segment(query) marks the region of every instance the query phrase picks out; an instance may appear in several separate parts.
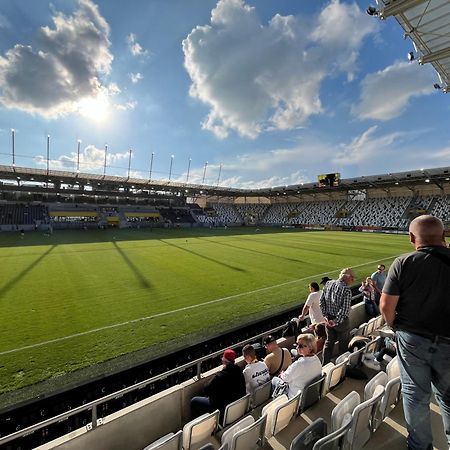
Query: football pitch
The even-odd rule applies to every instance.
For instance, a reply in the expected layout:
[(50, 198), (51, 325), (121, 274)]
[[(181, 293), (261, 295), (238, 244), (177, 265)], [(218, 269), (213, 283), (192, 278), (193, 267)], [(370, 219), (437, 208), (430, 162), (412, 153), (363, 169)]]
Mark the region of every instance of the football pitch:
[(407, 236), (342, 232), (303, 232), (294, 230), (242, 228), (214, 229), (195, 229), (159, 230), (56, 231), (51, 237), (39, 233), (26, 233), (23, 239), (16, 233), (0, 233), (0, 304), (2, 325), (0, 329), (0, 394), (45, 380), (56, 380), (62, 375), (85, 368), (99, 368), (96, 373), (102, 373), (100, 363), (119, 357), (133, 361), (133, 355), (148, 358), (194, 342), (302, 303), (306, 297), (308, 284), (325, 276), (336, 277), (342, 267), (355, 267), (359, 280), (371, 274), (379, 262), (389, 265), (395, 256), (411, 250)]

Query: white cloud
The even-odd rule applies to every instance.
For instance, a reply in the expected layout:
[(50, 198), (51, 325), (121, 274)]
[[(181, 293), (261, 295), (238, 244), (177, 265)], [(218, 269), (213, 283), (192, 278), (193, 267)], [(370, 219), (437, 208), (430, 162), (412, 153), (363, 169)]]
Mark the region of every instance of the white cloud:
[(401, 62), (397, 62), (382, 70), (372, 74), (368, 74), (361, 83), (361, 90), (359, 102), (352, 106), (352, 113), (361, 119), (372, 119), (384, 121), (392, 119), (401, 115), (405, 110), (413, 97), (428, 95), (434, 92), (433, 83), (435, 83), (431, 69), (427, 67), (422, 67), (415, 63)]
[[(245, 4), (243, 0), (220, 0), (212, 11), (210, 24), (196, 27), (183, 42), (186, 69), (192, 81), (190, 95), (208, 105), (211, 110), (201, 125), (220, 138), (225, 138), (232, 129), (241, 135), (254, 138), (267, 129), (285, 130), (300, 127), (310, 116), (324, 112), (320, 96), (320, 87), (323, 79), (340, 71), (346, 73), (350, 80), (356, 68), (355, 64), (363, 39), (375, 30), (376, 24), (354, 4), (342, 4), (336, 0), (332, 0), (319, 16), (306, 18), (276, 15), (266, 24), (262, 23), (254, 8)], [(337, 35), (330, 39), (329, 33)], [(329, 24), (330, 16), (334, 21)]]
[(140, 57), (144, 57), (148, 55), (148, 51), (143, 48), (137, 41), (136, 39), (136, 35), (134, 33), (130, 33), (127, 37), (127, 41), (129, 50), (133, 56)]
[(46, 26), (38, 29), (36, 46), (17, 44), (6, 52), (4, 57), (0, 56), (0, 101), (6, 108), (14, 108), (52, 118), (78, 110), (79, 102), (89, 99), (94, 101), (104, 90), (100, 77), (110, 73), (113, 57), (110, 51), (109, 25), (101, 15), (97, 6), (89, 0), (79, 0), (79, 7), (70, 17), (55, 11), (53, 18), (53, 28)]
[(349, 144), (339, 144), (340, 149), (332, 159), (335, 164), (345, 166), (359, 164), (366, 162), (369, 160), (379, 161), (383, 158), (389, 157), (393, 147), (398, 144), (406, 137), (410, 137), (408, 133), (398, 131), (378, 136), (375, 136), (378, 126), (373, 126), (354, 138)]
[(129, 73), (129, 76), (132, 83), (135, 84), (137, 83), (144, 78), (142, 74), (139, 72), (135, 73)]
[(129, 101), (125, 103), (117, 103), (114, 105), (115, 109), (119, 110), (120, 111), (134, 110), (135, 109), (137, 105), (137, 101)]
[[(80, 171), (98, 171), (103, 170), (105, 154), (105, 149), (100, 149), (92, 145), (87, 145), (80, 153)], [(50, 161), (50, 168), (58, 170), (76, 170), (78, 156), (76, 152), (72, 152), (67, 155), (61, 155), (58, 159)], [(125, 160), (129, 157), (129, 153), (127, 152), (122, 153), (112, 152), (108, 148), (107, 157), (107, 172), (111, 174), (111, 170), (108, 171), (108, 166), (113, 166), (118, 162)], [(35, 162), (40, 165), (46, 165), (47, 161), (45, 157), (40, 155), (35, 158)]]
[(4, 15), (0, 14), (0, 29), (2, 28), (6, 29), (7, 28), (11, 28), (11, 25), (7, 19)]

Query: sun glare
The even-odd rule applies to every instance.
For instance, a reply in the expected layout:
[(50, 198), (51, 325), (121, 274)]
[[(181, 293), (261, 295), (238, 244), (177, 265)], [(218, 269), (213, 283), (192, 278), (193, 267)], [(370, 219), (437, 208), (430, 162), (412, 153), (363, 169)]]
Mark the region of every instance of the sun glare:
[(110, 104), (108, 98), (104, 95), (100, 95), (96, 97), (89, 97), (85, 98), (79, 102), (79, 113), (83, 116), (90, 119), (101, 122), (106, 120), (109, 114), (110, 108)]

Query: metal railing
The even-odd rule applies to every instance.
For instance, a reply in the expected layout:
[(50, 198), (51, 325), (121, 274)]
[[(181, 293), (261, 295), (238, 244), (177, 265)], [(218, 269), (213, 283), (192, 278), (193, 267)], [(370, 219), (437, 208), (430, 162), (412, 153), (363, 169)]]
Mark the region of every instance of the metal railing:
[[(75, 415), (91, 409), (91, 428), (87, 424), (86, 428), (89, 432), (98, 426), (98, 406), (111, 400), (117, 399), (128, 393), (141, 389), (155, 382), (165, 379), (170, 376), (189, 369), (193, 367), (197, 367), (197, 373), (193, 378), (201, 379), (202, 375), (202, 371), (201, 366), (203, 362), (209, 360), (222, 354), (225, 349), (221, 349), (201, 358), (169, 370), (161, 374), (152, 377), (130, 386), (80, 406), (74, 408), (68, 411), (8, 435), (4, 437), (0, 438), (0, 445), (5, 444), (12, 441), (29, 435), (39, 430), (67, 419)], [(283, 324), (228, 347), (229, 348), (237, 348), (253, 342), (269, 334), (275, 333), (285, 328), (285, 324)]]

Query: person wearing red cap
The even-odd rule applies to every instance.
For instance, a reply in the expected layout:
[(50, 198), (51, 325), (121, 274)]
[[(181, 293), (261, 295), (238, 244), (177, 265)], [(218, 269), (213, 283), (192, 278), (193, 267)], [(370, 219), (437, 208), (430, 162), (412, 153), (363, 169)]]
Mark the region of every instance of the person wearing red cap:
[(230, 349), (226, 349), (222, 356), (222, 361), (223, 365), (222, 370), (215, 375), (210, 381), (205, 384), (204, 391), (205, 396), (196, 396), (191, 399), (191, 411), (193, 417), (197, 417), (205, 413), (219, 409), (222, 418), (226, 406), (236, 400), (242, 397), (246, 394), (246, 389), (244, 376), (240, 367), (235, 364), (236, 354), (234, 350)]

